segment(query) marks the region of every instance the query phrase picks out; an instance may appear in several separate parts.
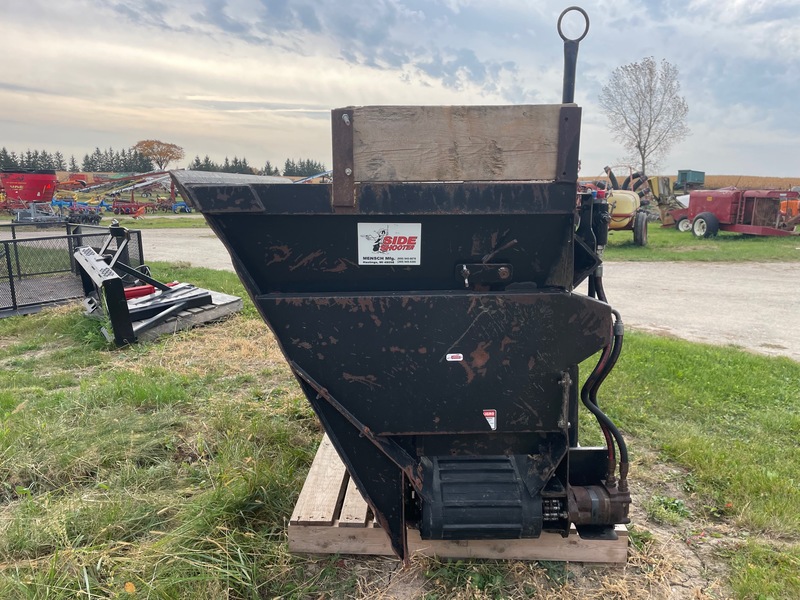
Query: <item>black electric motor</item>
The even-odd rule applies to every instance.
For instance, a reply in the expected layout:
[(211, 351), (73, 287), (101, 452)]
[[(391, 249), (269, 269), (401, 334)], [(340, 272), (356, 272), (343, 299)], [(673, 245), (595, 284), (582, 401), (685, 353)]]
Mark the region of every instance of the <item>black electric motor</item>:
[[(352, 107), (332, 111), (334, 162), (331, 184), (295, 184), (267, 178), (182, 171), (171, 174), (188, 204), (202, 213), (229, 251), (236, 269), (260, 313), (274, 333), (295, 376), (350, 473), (400, 557), (407, 558), (406, 527), (418, 528), (423, 539), (502, 539), (538, 537), (544, 530), (567, 534), (573, 524), (582, 536), (614, 538), (614, 524), (628, 522), (627, 453), (620, 433), (597, 406), (597, 392), (621, 350), (622, 324), (602, 292), (602, 252), (607, 234), (607, 206), (576, 188), (581, 110), (572, 103), (578, 43), (559, 31), (565, 43), (564, 103), (544, 106)], [(578, 447), (578, 399), (595, 414), (606, 437), (606, 447)], [(577, 364), (600, 351), (600, 361), (580, 391)], [(574, 289), (588, 279), (588, 295)]]

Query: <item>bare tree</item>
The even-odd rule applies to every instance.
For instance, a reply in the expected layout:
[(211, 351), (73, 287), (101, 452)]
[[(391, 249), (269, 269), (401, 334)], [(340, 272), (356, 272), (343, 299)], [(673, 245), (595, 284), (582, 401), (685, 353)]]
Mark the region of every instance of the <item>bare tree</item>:
[(623, 145), (645, 173), (656, 166), (676, 143), (686, 138), (690, 131), (686, 123), (688, 108), (685, 98), (681, 96), (678, 68), (665, 60), (658, 64), (653, 57), (646, 57), (640, 62), (636, 62), (619, 67), (612, 72), (610, 79), (600, 92), (600, 104), (609, 124), (613, 137)]
[(132, 150), (138, 152), (142, 155), (152, 160), (159, 170), (163, 170), (169, 162), (180, 160), (185, 157), (183, 148), (175, 144), (159, 141), (161, 140), (143, 140), (138, 142), (133, 146)]

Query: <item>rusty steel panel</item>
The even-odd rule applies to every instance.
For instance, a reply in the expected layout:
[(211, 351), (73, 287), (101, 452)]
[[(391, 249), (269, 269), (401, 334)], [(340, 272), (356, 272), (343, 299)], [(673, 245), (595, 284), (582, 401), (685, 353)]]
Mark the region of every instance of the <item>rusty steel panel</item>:
[(275, 330), (287, 358), (297, 363), (375, 434), (491, 432), (482, 410), (498, 409), (496, 430), (500, 432), (553, 431), (566, 429), (566, 403), (560, 379), (563, 371), (591, 355), (611, 341), (611, 314), (609, 305), (580, 295), (558, 292), (494, 294), (420, 294), (305, 296), (270, 295), (256, 298), (260, 310), (270, 322), (282, 324)]

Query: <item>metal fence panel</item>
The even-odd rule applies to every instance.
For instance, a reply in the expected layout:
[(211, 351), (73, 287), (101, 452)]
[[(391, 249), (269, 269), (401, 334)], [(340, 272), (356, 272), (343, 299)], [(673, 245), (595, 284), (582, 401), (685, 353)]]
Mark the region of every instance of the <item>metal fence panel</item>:
[[(56, 224), (48, 226), (11, 224), (0, 226), (0, 316), (44, 305), (82, 297), (83, 290), (77, 266), (74, 259), (74, 252), (77, 247), (88, 246), (100, 251), (109, 236), (109, 229), (105, 227), (69, 224)], [(135, 268), (144, 264), (140, 230), (129, 231), (129, 241), (118, 259)], [(112, 238), (106, 252), (115, 255), (121, 246), (120, 240)]]

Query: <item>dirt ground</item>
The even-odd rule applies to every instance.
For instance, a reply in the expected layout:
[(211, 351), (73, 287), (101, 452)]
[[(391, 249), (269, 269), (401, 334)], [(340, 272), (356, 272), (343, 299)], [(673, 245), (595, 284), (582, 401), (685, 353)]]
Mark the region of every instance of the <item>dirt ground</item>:
[[(800, 362), (800, 336), (796, 333), (797, 318), (800, 313), (800, 263), (663, 263), (620, 262), (605, 264), (605, 287), (610, 303), (621, 313), (624, 323), (634, 329), (678, 337), (691, 341), (723, 345), (736, 345), (765, 355), (782, 355)], [(155, 229), (142, 231), (145, 260), (184, 261), (193, 265), (216, 269), (233, 270), (229, 255), (217, 237), (208, 229)]]

